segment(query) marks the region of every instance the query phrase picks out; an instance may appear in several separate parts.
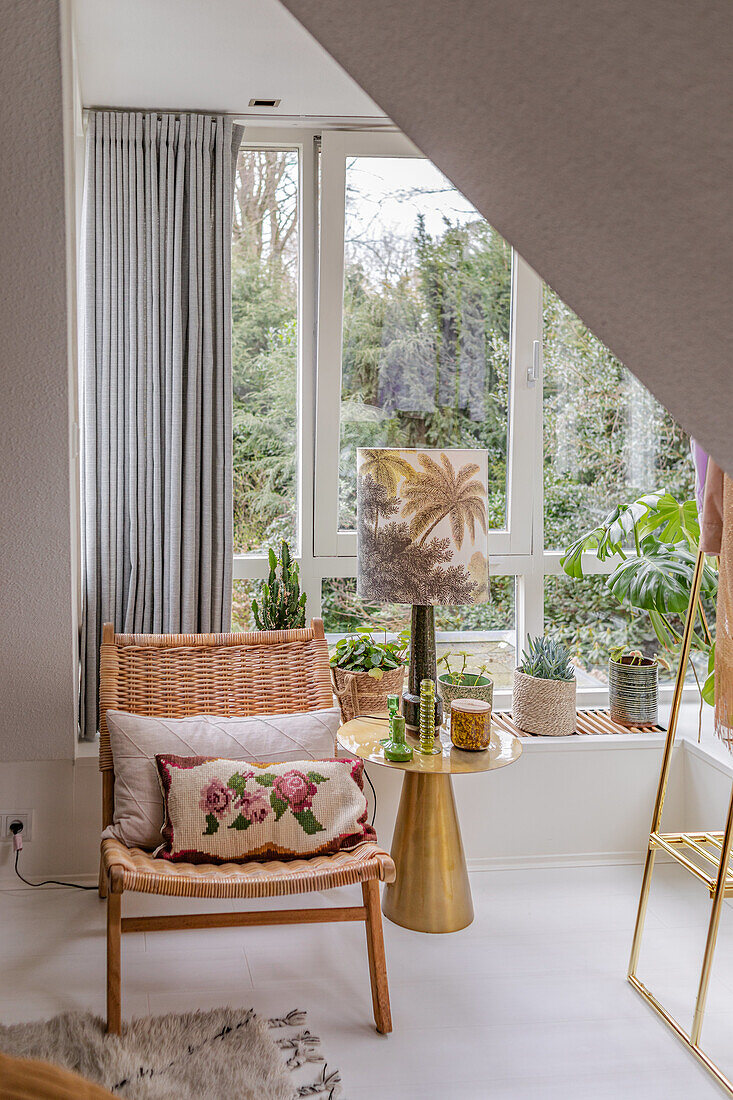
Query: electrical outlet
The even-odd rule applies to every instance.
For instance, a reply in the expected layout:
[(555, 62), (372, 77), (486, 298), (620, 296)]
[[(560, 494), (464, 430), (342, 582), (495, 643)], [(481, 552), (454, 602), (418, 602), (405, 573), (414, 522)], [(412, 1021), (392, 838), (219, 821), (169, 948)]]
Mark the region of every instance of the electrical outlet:
[(13, 835), (10, 829), (11, 824), (16, 821), (20, 821), (23, 825), (22, 834), (23, 842), (26, 843), (32, 839), (32, 821), (33, 815), (32, 811), (23, 811), (15, 813), (7, 813), (0, 815), (0, 839), (8, 841), (13, 839)]

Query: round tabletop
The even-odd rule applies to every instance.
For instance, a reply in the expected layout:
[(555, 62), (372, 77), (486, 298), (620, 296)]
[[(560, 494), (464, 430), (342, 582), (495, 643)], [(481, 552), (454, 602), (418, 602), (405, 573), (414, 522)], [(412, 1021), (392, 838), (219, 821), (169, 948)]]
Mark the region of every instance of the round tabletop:
[(406, 740), (415, 749), (412, 760), (405, 762), (393, 762), (385, 758), (381, 740), (388, 736), (388, 719), (361, 717), (348, 722), (341, 726), (337, 734), (339, 743), (346, 751), (366, 761), (406, 771), (437, 774), (475, 773), (498, 769), (516, 761), (522, 753), (522, 745), (518, 738), (492, 723), (491, 742), (488, 749), (475, 751), (457, 749), (451, 744), (448, 728), (442, 727), (440, 731), (441, 754), (421, 755), (416, 748), (419, 738), (408, 731)]

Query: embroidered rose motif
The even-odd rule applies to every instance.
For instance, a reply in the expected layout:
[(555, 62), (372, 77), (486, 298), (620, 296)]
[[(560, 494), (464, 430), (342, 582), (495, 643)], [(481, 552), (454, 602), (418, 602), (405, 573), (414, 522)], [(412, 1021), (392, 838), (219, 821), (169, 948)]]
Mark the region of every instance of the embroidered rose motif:
[(317, 785), (313, 782), (303, 773), (297, 770), (291, 770), (281, 776), (276, 777), (273, 784), (273, 790), (277, 798), (288, 804), (293, 813), (300, 813), (311, 809), (314, 796), (317, 792)]
[(247, 818), (253, 823), (261, 823), (271, 811), (271, 807), (263, 794), (259, 792), (251, 792), (245, 789), (236, 801), (235, 805), (240, 811), (243, 817)]
[(230, 808), (234, 793), (219, 778), (213, 777), (207, 786), (201, 789), (201, 799), (198, 806), (207, 814), (211, 814), (218, 818), (222, 817)]

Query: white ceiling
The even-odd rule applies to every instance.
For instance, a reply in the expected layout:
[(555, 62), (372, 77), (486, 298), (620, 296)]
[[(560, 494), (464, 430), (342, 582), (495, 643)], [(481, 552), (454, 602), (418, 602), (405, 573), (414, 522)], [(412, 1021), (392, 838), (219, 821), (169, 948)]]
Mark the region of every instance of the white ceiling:
[(116, 106), (191, 109), (263, 114), (262, 109), (247, 107), (251, 98), (281, 98), (281, 104), (271, 115), (385, 117), (373, 102), (277, 0), (73, 0), (80, 88), (84, 106)]

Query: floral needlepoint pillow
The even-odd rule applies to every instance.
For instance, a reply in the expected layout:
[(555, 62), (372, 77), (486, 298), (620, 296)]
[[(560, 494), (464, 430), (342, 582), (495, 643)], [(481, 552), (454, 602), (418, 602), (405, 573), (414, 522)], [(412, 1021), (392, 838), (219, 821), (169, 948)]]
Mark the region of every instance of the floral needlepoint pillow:
[(367, 804), (363, 789), (363, 763), (359, 760), (308, 760), (279, 763), (255, 763), (211, 757), (187, 757), (159, 754), (156, 758), (165, 805), (164, 842), (155, 855), (174, 861), (199, 863), (301, 858), (353, 847), (365, 840), (375, 841), (377, 835), (367, 821)]

